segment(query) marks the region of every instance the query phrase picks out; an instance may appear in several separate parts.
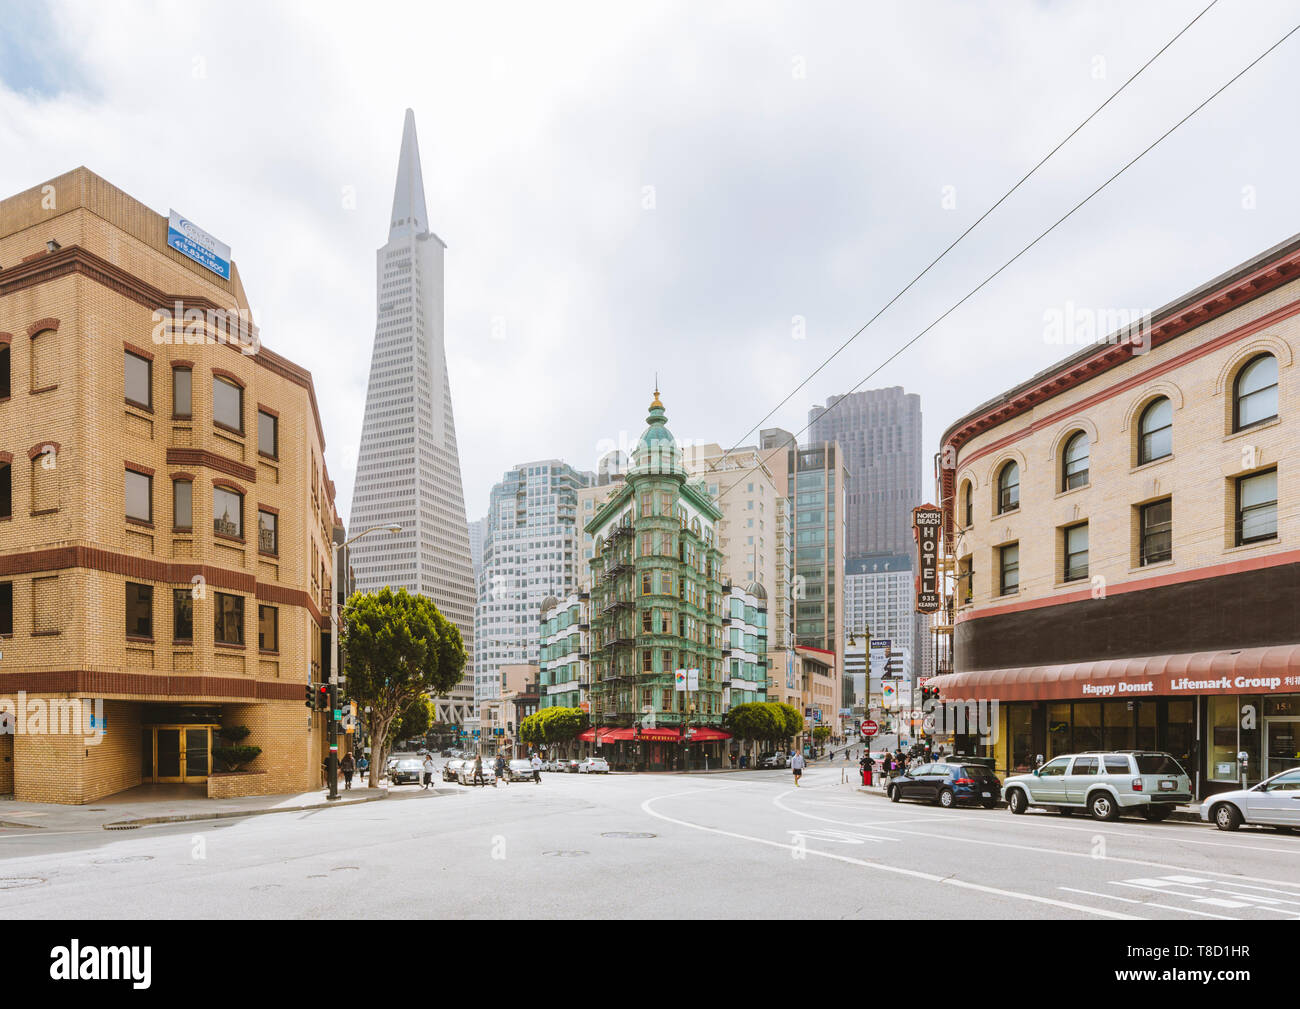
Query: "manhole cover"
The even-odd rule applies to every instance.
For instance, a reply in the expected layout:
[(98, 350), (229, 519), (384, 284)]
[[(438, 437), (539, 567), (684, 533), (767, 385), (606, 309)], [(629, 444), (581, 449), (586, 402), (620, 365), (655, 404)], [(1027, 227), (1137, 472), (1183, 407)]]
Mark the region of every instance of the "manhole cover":
[(45, 878), (39, 877), (0, 877), (0, 890), (15, 889), (34, 886), (41, 884), (45, 882)]
[(578, 857), (587, 855), (588, 852), (580, 850), (557, 850), (542, 853), (547, 856), (564, 857)]
[(616, 831), (601, 833), (603, 837), (619, 839), (643, 839), (656, 837), (657, 835), (653, 833), (641, 832), (630, 832)]
[(121, 864), (148, 861), (153, 860), (154, 856), (142, 855), (125, 856), (92, 860), (92, 864)]

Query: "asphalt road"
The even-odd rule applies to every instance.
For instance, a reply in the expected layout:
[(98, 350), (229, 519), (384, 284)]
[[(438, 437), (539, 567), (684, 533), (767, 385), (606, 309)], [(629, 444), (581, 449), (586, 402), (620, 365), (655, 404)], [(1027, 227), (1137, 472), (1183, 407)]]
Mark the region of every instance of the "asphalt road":
[(842, 783), (840, 764), (813, 764), (797, 790), (788, 771), (702, 775), (543, 775), (542, 781), (475, 789), (443, 784), (438, 795), (405, 785), (388, 800), (353, 807), (113, 832), (0, 831), (0, 913), (9, 918), (296, 917), (603, 917), (922, 918), (1300, 919), (1300, 837), (1256, 828), (1229, 835), (1205, 825), (1125, 819), (1107, 824), (1037, 812), (1013, 818), (1005, 809), (944, 809), (885, 800)]

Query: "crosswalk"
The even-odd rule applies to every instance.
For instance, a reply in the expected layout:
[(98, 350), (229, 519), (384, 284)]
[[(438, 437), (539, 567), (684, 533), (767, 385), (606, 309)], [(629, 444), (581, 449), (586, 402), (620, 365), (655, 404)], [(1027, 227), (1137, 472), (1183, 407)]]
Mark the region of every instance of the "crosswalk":
[(1097, 891), (1064, 886), (1058, 888), (1063, 891), (1097, 897), (1113, 901), (1185, 913), (1191, 916), (1221, 919), (1254, 918), (1300, 920), (1300, 885), (1288, 886), (1273, 885), (1265, 887), (1257, 884), (1185, 874), (1174, 874), (1165, 876), (1138, 877), (1109, 881), (1105, 886), (1116, 888)]

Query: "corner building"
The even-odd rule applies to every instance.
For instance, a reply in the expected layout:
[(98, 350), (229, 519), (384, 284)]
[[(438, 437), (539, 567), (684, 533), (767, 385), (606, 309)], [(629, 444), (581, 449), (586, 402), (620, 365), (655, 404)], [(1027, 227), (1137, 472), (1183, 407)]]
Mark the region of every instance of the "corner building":
[(1299, 235), (1216, 278), (1152, 314), (1147, 334), (1122, 333), (1087, 347), (967, 414), (946, 431), (942, 446), (956, 466), (942, 471), (945, 536), (957, 568), (954, 672), (932, 680), (944, 699), (998, 700), (996, 755), (999, 769), (1026, 770), (1036, 758), (1101, 748), (1160, 749), (1183, 761), (1200, 797), (1300, 765), (1300, 381), (1294, 361), (1300, 342), (1300, 240)]
[[(234, 263), (228, 280), (168, 247), (168, 220), (83, 168), (0, 202), (0, 708), (10, 716), (0, 736), (0, 792), (27, 801), (83, 803), (147, 782), (193, 783), (215, 796), (288, 792), (318, 787), (325, 742), (319, 717), (304, 708), (305, 684), (320, 677), (331, 581), (329, 545), (337, 523), (311, 375), (263, 346), (254, 353), (214, 338), (213, 321), (224, 313), (248, 319), (248, 304)], [(212, 750), (222, 727), (246, 726), (262, 752), (245, 774), (212, 774)], [(103, 702), (94, 732), (71, 717)], [(42, 723), (32, 713), (63, 713)]]

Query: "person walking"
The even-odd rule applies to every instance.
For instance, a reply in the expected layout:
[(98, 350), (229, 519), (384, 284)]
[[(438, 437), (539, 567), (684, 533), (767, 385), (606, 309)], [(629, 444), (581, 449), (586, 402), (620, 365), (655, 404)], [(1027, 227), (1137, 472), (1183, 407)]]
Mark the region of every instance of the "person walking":
[(486, 786), (486, 781), (483, 774), (482, 759), (481, 752), (475, 755), (474, 766), (474, 771), (472, 784)]
[(357, 763), (357, 769), (363, 779), (367, 779), (370, 763), (368, 758), (363, 751)]
[(508, 783), (509, 779), (505, 777), (506, 762), (503, 756), (498, 754), (494, 762), (494, 768), (496, 779), (499, 781), (504, 778)]
[(343, 773), (345, 784), (345, 790), (350, 790), (352, 786), (352, 781), (356, 766), (354, 758), (351, 752), (346, 752), (340, 762), (340, 769)]
[(799, 787), (800, 781), (805, 765), (805, 759), (801, 752), (796, 751), (793, 755), (790, 762), (796, 787)]
[(426, 753), (424, 759), (422, 766), (422, 789), (426, 790), (432, 785), (435, 767), (431, 754)]
[(532, 769), (535, 783), (540, 783), (540, 773), (542, 762), (538, 754), (534, 752), (531, 757), (530, 761), (530, 765)]

